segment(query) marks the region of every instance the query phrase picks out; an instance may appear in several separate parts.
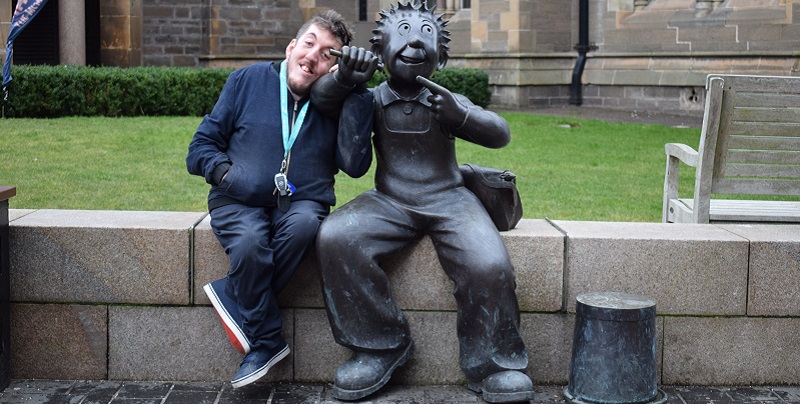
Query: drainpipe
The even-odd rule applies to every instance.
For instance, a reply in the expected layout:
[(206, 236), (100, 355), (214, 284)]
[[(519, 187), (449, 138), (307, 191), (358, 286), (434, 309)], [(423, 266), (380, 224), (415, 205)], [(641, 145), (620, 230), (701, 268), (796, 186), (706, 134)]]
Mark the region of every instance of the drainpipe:
[(578, 57), (575, 64), (572, 75), (570, 104), (577, 105), (582, 105), (582, 86), (581, 79), (586, 61), (586, 55), (588, 51), (596, 49), (596, 46), (589, 43), (589, 9), (588, 0), (579, 0), (579, 43), (574, 47), (578, 52)]

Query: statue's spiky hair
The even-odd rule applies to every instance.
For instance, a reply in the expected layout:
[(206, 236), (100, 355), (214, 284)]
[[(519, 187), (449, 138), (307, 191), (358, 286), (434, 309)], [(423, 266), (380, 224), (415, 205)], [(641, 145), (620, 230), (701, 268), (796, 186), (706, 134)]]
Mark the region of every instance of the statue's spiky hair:
[(435, 21), (438, 26), (438, 35), (437, 42), (439, 46), (440, 63), (440, 67), (444, 65), (448, 57), (450, 37), (450, 32), (445, 28), (448, 22), (442, 18), (444, 14), (434, 14), (436, 6), (429, 8), (425, 2), (421, 0), (407, 0), (403, 3), (393, 4), (389, 11), (383, 10), (379, 11), (380, 19), (376, 21), (377, 27), (372, 31), (373, 37), (369, 40), (372, 44), (372, 52), (377, 55), (381, 55), (381, 51), (383, 44), (383, 38), (386, 33), (386, 26), (397, 18), (398, 13), (409, 11), (416, 11), (420, 14), (426, 14), (430, 15), (432, 21)]

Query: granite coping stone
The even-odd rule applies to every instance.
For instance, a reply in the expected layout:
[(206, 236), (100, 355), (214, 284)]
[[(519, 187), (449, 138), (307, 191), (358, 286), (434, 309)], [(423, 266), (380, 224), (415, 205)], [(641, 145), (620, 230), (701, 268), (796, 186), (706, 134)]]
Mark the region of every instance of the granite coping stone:
[(797, 275), (800, 271), (800, 225), (726, 224), (719, 227), (749, 240), (749, 273), (747, 314), (751, 316), (800, 316), (800, 279)]
[(9, 209), (9, 220), (10, 222), (25, 216), (36, 211), (37, 210), (29, 209)]
[(176, 212), (90, 211), (45, 209), (28, 212), (20, 216), (14, 211), (15, 218), (10, 224), (11, 268), (11, 301), (50, 302), (169, 304), (190, 304), (189, 276), (191, 269), (191, 256), (190, 239), (194, 225), (203, 217), (205, 213)]
[[(517, 293), (521, 311), (560, 311), (562, 302), (563, 266), (563, 235), (544, 220), (523, 219), (516, 228), (501, 234), (512, 257), (512, 262), (517, 273)], [(430, 239), (425, 237), (418, 243), (398, 253), (384, 264), (392, 285), (392, 290), (401, 308), (413, 310), (443, 310), (454, 311), (456, 307), (452, 292), (452, 283), (442, 270)], [(210, 218), (206, 217), (195, 228), (194, 263), (194, 295), (196, 304), (210, 304), (202, 289), (203, 285), (225, 276), (228, 270), (229, 262), (210, 226)], [(290, 283), (280, 297), (280, 302), (283, 306), (324, 308), (321, 292), (316, 255), (312, 252), (301, 264)]]
[(202, 212), (137, 211), (105, 210), (59, 210), (55, 209), (23, 210), (10, 209), (10, 216), (14, 214), (14, 226), (37, 227), (80, 228), (119, 228), (180, 230), (184, 229), (189, 230), (207, 214)]
[[(648, 223), (557, 221), (523, 219), (516, 229), (502, 233), (517, 272), (517, 292), (522, 312), (544, 312), (573, 311), (575, 296), (585, 291), (618, 291), (641, 294), (657, 300), (660, 314), (759, 315), (792, 315), (800, 312), (799, 285), (791, 282), (791, 273), (797, 266), (797, 225), (684, 225)], [(199, 212), (76, 211), (46, 210), (10, 210), (12, 255), (11, 301), (42, 302), (172, 304), (209, 304), (201, 286), (226, 275), (229, 263), (210, 227), (208, 214)], [(425, 238), (386, 263), (396, 298), (404, 310), (455, 310), (450, 281), (442, 271), (430, 240)], [(323, 308), (315, 256), (313, 252), (302, 264), (280, 301), (285, 306)], [(781, 286), (774, 295), (767, 292)]]
[(669, 223), (645, 223), (554, 221), (554, 225), (561, 229), (566, 236), (566, 262), (565, 266), (566, 298), (567, 311), (574, 312), (577, 294), (595, 291), (624, 292), (646, 296), (657, 301), (657, 314), (708, 315), (744, 315), (746, 311), (749, 242), (743, 238), (714, 225), (676, 225)]

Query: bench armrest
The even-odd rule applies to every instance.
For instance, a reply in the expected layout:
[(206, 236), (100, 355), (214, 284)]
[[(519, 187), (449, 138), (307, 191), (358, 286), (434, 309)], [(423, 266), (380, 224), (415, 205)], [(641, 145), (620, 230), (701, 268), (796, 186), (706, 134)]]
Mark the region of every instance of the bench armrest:
[(665, 150), (668, 160), (672, 157), (676, 158), (682, 162), (692, 167), (697, 167), (699, 155), (698, 152), (691, 147), (687, 145), (679, 143), (669, 143), (665, 145)]
[(662, 222), (668, 222), (668, 217), (670, 200), (678, 198), (678, 191), (680, 162), (692, 167), (697, 167), (699, 158), (699, 153), (688, 145), (677, 143), (669, 143), (665, 145), (665, 150), (667, 157), (665, 173), (662, 215)]

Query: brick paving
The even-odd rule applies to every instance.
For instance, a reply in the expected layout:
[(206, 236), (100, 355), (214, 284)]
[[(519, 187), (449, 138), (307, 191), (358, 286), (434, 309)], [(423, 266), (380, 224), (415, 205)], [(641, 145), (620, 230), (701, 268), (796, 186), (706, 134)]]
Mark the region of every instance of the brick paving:
[[(329, 384), (278, 383), (257, 383), (234, 391), (229, 383), (207, 382), (68, 381), (50, 380), (12, 380), (10, 386), (0, 393), (0, 403), (51, 404), (208, 404), (309, 404), (340, 403), (330, 395)], [(667, 404), (726, 403), (800, 403), (800, 387), (785, 386), (730, 387), (685, 386), (662, 386), (667, 395)], [(485, 403), (479, 396), (463, 386), (456, 385), (434, 386), (402, 386), (390, 385), (359, 403), (411, 404)], [(534, 403), (564, 403), (563, 392), (564, 386), (537, 386)]]

